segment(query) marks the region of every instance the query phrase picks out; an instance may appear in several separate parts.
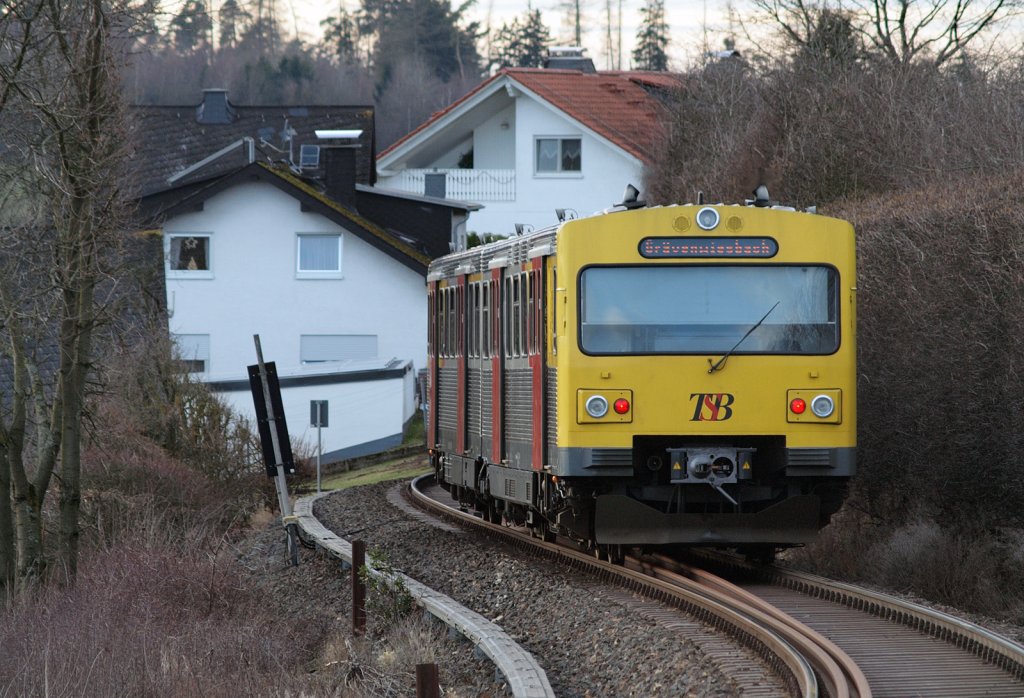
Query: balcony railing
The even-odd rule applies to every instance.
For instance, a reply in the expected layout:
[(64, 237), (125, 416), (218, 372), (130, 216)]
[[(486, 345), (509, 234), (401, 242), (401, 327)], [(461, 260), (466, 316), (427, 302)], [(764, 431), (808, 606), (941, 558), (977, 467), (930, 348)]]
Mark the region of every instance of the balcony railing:
[(416, 194), (468, 201), (515, 201), (515, 169), (408, 169), (401, 172), (398, 182), (398, 188)]

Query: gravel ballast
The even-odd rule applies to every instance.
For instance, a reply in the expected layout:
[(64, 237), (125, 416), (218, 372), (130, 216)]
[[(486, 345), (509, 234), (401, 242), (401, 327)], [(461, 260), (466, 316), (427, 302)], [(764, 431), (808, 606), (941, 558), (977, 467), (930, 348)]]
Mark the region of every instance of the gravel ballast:
[(494, 621), (537, 658), (558, 696), (636, 696), (667, 695), (717, 698), (739, 694), (736, 684), (716, 667), (692, 641), (631, 610), (631, 596), (554, 563), (517, 552), (509, 546), (467, 532), (442, 530), (417, 520), (388, 502), (388, 493), (396, 484), (383, 483), (337, 492), (318, 501), (313, 513), (326, 527), (345, 539), (362, 539), (390, 565)]

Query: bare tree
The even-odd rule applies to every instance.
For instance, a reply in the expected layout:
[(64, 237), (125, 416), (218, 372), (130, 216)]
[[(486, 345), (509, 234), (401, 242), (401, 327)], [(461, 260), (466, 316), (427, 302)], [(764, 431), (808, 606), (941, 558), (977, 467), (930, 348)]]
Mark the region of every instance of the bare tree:
[(34, 225), (7, 225), (7, 263), (15, 263), (0, 290), (6, 343), (1, 350), (9, 360), (14, 384), (0, 431), (14, 492), (19, 574), (27, 578), (41, 574), (45, 562), (39, 521), (52, 476), (60, 482), (59, 559), (68, 576), (73, 578), (77, 569), (81, 475), (81, 447), (88, 381), (94, 372), (94, 339), (101, 317), (96, 293), (104, 277), (104, 264), (116, 251), (116, 240), (125, 223), (124, 160), (126, 142), (114, 43), (118, 31), (126, 29), (129, 7), (98, 0), (42, 0), (11, 31), (20, 37), (35, 32), (27, 50), (0, 64), (0, 74), (10, 94), (5, 106), (18, 112), (4, 117), (21, 125), (11, 143), (34, 167), (24, 169), (19, 187), (37, 203), (46, 202)]
[(1020, 0), (875, 0), (842, 0), (828, 4), (804, 0), (754, 0), (755, 6), (784, 32), (788, 40), (798, 47), (804, 47), (816, 34), (823, 11), (850, 18), (853, 26), (870, 48), (894, 65), (905, 65), (921, 60), (941, 66), (959, 55), (983, 33), (1015, 15), (1021, 8)]

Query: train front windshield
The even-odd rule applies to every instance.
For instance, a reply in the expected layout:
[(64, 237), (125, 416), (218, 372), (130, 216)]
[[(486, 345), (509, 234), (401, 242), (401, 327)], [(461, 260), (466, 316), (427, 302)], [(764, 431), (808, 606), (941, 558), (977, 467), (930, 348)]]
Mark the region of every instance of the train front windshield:
[(720, 354), (735, 348), (735, 354), (832, 354), (839, 348), (838, 297), (838, 273), (833, 267), (745, 265), (721, 266), (661, 266), (587, 267), (580, 275), (580, 346), (585, 353), (598, 355), (633, 354)]

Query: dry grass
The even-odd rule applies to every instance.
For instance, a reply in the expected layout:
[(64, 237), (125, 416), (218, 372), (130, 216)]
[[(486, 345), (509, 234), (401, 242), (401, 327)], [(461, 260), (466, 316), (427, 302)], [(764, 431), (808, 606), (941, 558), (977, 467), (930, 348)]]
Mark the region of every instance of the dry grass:
[(1024, 568), (1024, 529), (1002, 529), (994, 532), (966, 533), (945, 528), (931, 520), (916, 520), (900, 526), (888, 526), (844, 509), (812, 545), (787, 553), (786, 557), (791, 564), (825, 576), (865, 583), (1017, 625), (1024, 625), (1024, 588), (1019, 584)]
[(274, 617), (264, 612), (258, 593), (239, 585), (233, 561), (201, 531), (174, 541), (159, 517), (152, 518), (151, 528), (140, 529), (136, 538), (122, 539), (116, 548), (90, 551), (81, 561), (74, 586), (53, 586), (13, 599), (0, 619), (0, 637), (6, 650), (0, 658), (0, 695), (177, 695), (232, 696), (294, 689), (293, 679), (280, 673), (280, 666), (298, 663), (308, 639), (302, 637), (302, 628), (290, 628), (283, 634)]

